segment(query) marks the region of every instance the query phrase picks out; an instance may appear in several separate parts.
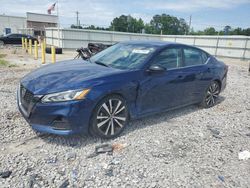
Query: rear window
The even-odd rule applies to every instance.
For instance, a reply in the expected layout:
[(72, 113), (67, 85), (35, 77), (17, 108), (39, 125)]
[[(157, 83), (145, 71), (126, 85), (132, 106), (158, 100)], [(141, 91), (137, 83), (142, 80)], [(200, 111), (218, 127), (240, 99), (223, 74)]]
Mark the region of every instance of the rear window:
[(192, 66), (205, 64), (208, 58), (207, 54), (200, 50), (193, 48), (184, 48), (184, 65), (187, 66)]

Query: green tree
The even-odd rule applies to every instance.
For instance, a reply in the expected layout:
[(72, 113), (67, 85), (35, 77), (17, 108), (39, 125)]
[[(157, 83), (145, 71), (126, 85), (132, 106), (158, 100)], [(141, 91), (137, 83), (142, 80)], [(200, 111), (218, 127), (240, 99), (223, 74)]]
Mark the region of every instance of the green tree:
[(79, 29), (83, 29), (83, 27), (81, 26), (77, 26), (73, 24), (72, 24), (70, 28)]
[(162, 31), (162, 34), (171, 35), (176, 35), (187, 34), (188, 32), (188, 26), (185, 20), (181, 18), (182, 19), (179, 19), (176, 17), (165, 14), (161, 14), (163, 15), (155, 15), (150, 22), (149, 27), (148, 25), (146, 31), (150, 31), (150, 33), (156, 34), (160, 34)]
[(144, 28), (144, 23), (142, 19), (141, 18), (137, 20), (138, 19), (131, 17), (133, 16), (127, 15), (129, 16), (123, 15), (122, 15), (119, 17), (114, 18), (112, 22), (111, 23), (110, 30), (125, 32), (141, 33), (143, 28)]
[(203, 33), (205, 34), (203, 35), (217, 35), (218, 33), (215, 29), (214, 27), (208, 27), (210, 28), (206, 28)]
[(228, 25), (224, 27), (224, 34), (227, 35), (228, 35), (231, 30), (231, 26), (228, 26)]

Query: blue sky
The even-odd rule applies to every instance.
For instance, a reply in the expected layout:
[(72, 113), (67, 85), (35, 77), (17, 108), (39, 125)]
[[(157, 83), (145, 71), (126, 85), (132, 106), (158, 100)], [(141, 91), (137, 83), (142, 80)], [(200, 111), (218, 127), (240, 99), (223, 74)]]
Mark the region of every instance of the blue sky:
[[(141, 17), (145, 22), (149, 22), (153, 15), (164, 13), (183, 18), (188, 22), (190, 14), (192, 17), (192, 27), (197, 30), (212, 26), (218, 29), (222, 29), (225, 25), (229, 25), (233, 27), (240, 27), (245, 28), (250, 27), (250, 0), (174, 0), (106, 0), (59, 0), (59, 10), (60, 22), (63, 27), (69, 27), (72, 23), (76, 23), (76, 11), (80, 12), (79, 16), (81, 24), (102, 26), (104, 27), (109, 25), (113, 18), (123, 14), (127, 15), (129, 14), (137, 18)], [(47, 13), (47, 8), (58, 0), (0, 0), (1, 5), (0, 8), (0, 14), (24, 16), (27, 11), (32, 12), (43, 13)], [(56, 9), (52, 14), (57, 14)]]

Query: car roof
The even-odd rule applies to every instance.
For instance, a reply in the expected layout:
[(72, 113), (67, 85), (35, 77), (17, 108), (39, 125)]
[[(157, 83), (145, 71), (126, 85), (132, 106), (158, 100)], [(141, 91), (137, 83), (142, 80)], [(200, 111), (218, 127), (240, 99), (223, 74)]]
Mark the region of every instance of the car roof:
[(165, 41), (149, 40), (131, 40), (133, 41), (128, 41), (120, 42), (124, 44), (128, 44), (143, 45), (147, 45), (158, 46), (163, 46), (161, 47), (166, 46), (167, 46), (171, 44), (177, 44), (179, 43)]
[(26, 34), (18, 33), (10, 33), (6, 34), (6, 36), (13, 35), (22, 35), (26, 36)]
[(143, 45), (144, 45), (161, 48), (161, 47), (165, 47), (173, 45), (183, 47), (189, 47), (197, 49), (206, 53), (206, 54), (210, 54), (209, 53), (195, 46), (185, 44), (174, 42), (167, 41), (153, 40), (131, 40), (133, 41), (128, 41), (122, 42), (120, 43), (126, 44)]

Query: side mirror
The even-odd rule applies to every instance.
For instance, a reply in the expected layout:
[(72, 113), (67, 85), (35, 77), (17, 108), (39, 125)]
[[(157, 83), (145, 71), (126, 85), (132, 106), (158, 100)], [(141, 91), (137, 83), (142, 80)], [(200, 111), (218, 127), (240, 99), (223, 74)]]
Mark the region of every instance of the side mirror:
[(152, 65), (148, 68), (147, 72), (152, 73), (162, 73), (166, 71), (166, 68), (160, 65)]

